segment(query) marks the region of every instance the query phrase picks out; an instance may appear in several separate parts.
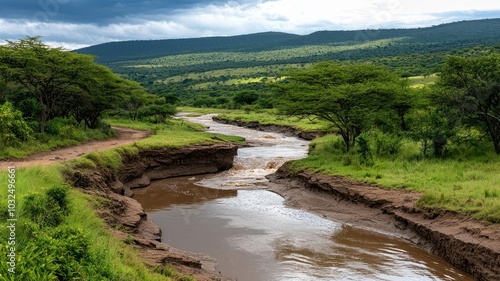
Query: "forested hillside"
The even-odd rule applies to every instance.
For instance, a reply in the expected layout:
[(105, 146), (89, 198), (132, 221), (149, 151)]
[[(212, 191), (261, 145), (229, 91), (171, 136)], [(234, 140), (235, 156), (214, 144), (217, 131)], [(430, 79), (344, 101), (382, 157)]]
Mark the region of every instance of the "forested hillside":
[[(386, 39), (404, 38), (397, 47), (391, 47), (401, 53), (420, 52), (475, 46), (481, 44), (499, 43), (500, 29), (500, 19), (485, 19), (487, 20), (467, 21), (439, 25), (426, 28), (404, 29), (365, 30), (351, 31), (319, 31), (305, 36), (274, 32), (225, 37), (216, 37), (185, 39), (159, 40), (115, 42), (107, 43), (77, 50), (77, 52), (85, 54), (93, 54), (97, 56), (96, 61), (103, 63), (126, 61), (184, 54), (214, 52), (248, 52), (267, 51), (314, 45), (354, 45), (362, 42)], [(312, 58), (317, 54), (311, 53)]]
[[(167, 96), (183, 105), (202, 107), (238, 108), (247, 104), (255, 104), (261, 108), (268, 108), (273, 106), (267, 93), (266, 82), (276, 80), (284, 70), (301, 68), (315, 62), (329, 60), (367, 62), (385, 66), (404, 77), (417, 76), (427, 76), (438, 72), (447, 55), (477, 56), (499, 52), (500, 48), (500, 19), (486, 19), (474, 21), (465, 21), (424, 28), (345, 31), (320, 31), (307, 35), (297, 35), (273, 32), (226, 37), (118, 42), (107, 43), (77, 50), (80, 53), (96, 55), (96, 59), (124, 77), (139, 82), (154, 94)], [(241, 104), (238, 96), (252, 97)]]

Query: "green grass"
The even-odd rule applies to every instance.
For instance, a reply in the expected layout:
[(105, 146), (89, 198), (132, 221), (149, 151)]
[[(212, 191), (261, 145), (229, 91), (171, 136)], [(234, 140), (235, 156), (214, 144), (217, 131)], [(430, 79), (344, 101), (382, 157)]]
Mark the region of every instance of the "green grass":
[[(94, 209), (100, 205), (101, 200), (69, 188), (62, 177), (61, 171), (62, 165), (53, 165), (49, 167), (20, 168), (16, 172), (16, 195), (18, 220), (16, 224), (16, 254), (17, 260), (15, 276), (9, 273), (7, 264), (3, 261), (0, 265), (0, 280), (142, 280), (172, 280), (162, 275), (154, 272), (146, 266), (138, 256), (138, 252), (131, 247), (120, 241), (109, 233), (104, 221), (96, 216)], [(61, 212), (63, 218), (55, 225), (47, 223), (47, 217), (60, 211), (53, 202), (47, 199), (50, 190), (56, 187), (65, 191), (66, 200), (68, 205), (67, 211)], [(7, 188), (0, 189), (1, 207), (1, 237), (8, 237), (6, 206)], [(9, 174), (3, 170), (0, 174), (0, 182), (7, 186)], [(30, 199), (35, 197), (36, 209), (42, 216), (34, 216)], [(1, 247), (0, 251), (3, 258), (7, 253), (7, 247)]]
[[(73, 189), (64, 181), (63, 174), (71, 173), (75, 169), (86, 170), (107, 169), (116, 173), (121, 165), (124, 156), (136, 154), (142, 149), (161, 147), (177, 147), (186, 145), (215, 143), (221, 141), (211, 138), (216, 135), (200, 131), (201, 127), (182, 120), (170, 120), (167, 124), (157, 125), (141, 122), (130, 123), (124, 120), (108, 120), (114, 125), (124, 125), (138, 129), (149, 129), (155, 133), (152, 137), (139, 141), (134, 144), (95, 153), (90, 153), (62, 164), (16, 169), (15, 195), (17, 201), (16, 244), (16, 275), (9, 274), (7, 262), (0, 263), (0, 280), (118, 280), (144, 280), (148, 281), (165, 280), (195, 280), (190, 276), (186, 276), (167, 266), (149, 268), (139, 256), (139, 252), (129, 245), (115, 237), (110, 233), (105, 222), (96, 214), (96, 210), (107, 212), (106, 199), (85, 194), (79, 190)], [(3, 187), (0, 191), (0, 237), (10, 236), (7, 226), (9, 215), (7, 203), (8, 189)], [(9, 175), (7, 171), (0, 171), (0, 185), (8, 186)], [(216, 136), (230, 141), (243, 142), (243, 138), (217, 135)], [(9, 248), (1, 246), (0, 255), (6, 258)]]
[(415, 76), (407, 78), (409, 79), (411, 83), (411, 87), (418, 88), (420, 88), (427, 85), (434, 84), (438, 78), (437, 74), (431, 74), (433, 75), (425, 76)]
[(139, 121), (133, 122), (123, 119), (108, 119), (105, 121), (114, 126), (124, 126), (136, 129), (147, 130), (151, 130), (154, 134), (150, 137), (136, 142), (132, 145), (139, 149), (152, 149), (162, 147), (180, 147), (199, 144), (211, 144), (219, 142), (215, 137), (239, 144), (244, 144), (244, 138), (240, 137), (203, 132), (203, 126), (182, 120), (170, 119), (164, 124), (153, 124)]
[(326, 131), (330, 130), (330, 126), (327, 122), (319, 120), (299, 119), (301, 118), (278, 115), (275, 110), (259, 110), (251, 111), (248, 113), (243, 110), (230, 110), (206, 108), (178, 107), (179, 111), (203, 114), (218, 113), (221, 118), (228, 120), (247, 122), (258, 122), (263, 125), (281, 125), (299, 128), (305, 131)]
[(373, 183), (385, 188), (396, 189), (404, 189), (419, 192), (423, 194), (418, 202), (418, 206), (435, 210), (447, 210), (470, 215), (477, 219), (483, 220), (494, 223), (500, 223), (500, 155), (496, 155), (491, 149), (483, 155), (477, 156), (466, 155), (451, 157), (447, 159), (425, 158), (420, 155), (418, 144), (408, 141), (404, 143), (399, 154), (392, 156), (373, 156), (373, 160), (369, 164), (364, 163), (356, 153), (342, 153), (338, 151), (342, 144), (338, 136), (331, 135), (312, 141), (310, 156), (304, 159), (293, 162), (290, 166), (295, 170), (309, 170), (330, 175), (339, 175), (366, 182)]
[(114, 134), (107, 135), (98, 129), (84, 129), (77, 127), (67, 127), (65, 131), (57, 135), (45, 134), (36, 134), (34, 139), (21, 143), (16, 147), (5, 147), (0, 150), (0, 159), (21, 159), (38, 152), (49, 151), (59, 148), (77, 145), (94, 140), (103, 140), (112, 137)]

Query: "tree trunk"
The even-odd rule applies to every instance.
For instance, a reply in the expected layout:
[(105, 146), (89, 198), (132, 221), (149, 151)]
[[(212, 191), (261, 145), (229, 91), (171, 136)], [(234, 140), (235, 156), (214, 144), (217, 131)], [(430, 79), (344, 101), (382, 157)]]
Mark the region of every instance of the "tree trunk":
[(41, 134), (44, 134), (46, 119), (47, 121), (47, 115), (46, 111), (42, 105), (42, 110), (40, 120), (39, 126), (39, 130)]
[(490, 126), (490, 134), (492, 138), (496, 154), (500, 154), (500, 122), (496, 122)]

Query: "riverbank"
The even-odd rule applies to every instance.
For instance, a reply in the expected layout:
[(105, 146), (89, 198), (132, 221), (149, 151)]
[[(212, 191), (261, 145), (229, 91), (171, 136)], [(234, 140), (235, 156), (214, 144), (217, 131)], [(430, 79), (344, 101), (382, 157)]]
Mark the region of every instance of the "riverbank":
[[(308, 158), (282, 166), (275, 174), (268, 176), (271, 182), (270, 189), (286, 198), (290, 206), (309, 211), (333, 220), (399, 237), (412, 242), (444, 258), (456, 266), (471, 274), (478, 280), (500, 280), (500, 229), (496, 223), (474, 218), (469, 213), (452, 211), (442, 207), (423, 206), (421, 198), (425, 191), (417, 192), (410, 188), (388, 189), (374, 184), (371, 177), (379, 180), (385, 176), (383, 170), (366, 172), (361, 168), (355, 171), (364, 174), (364, 180), (354, 180), (349, 176), (342, 176), (337, 163), (334, 167), (338, 176), (333, 176), (320, 160), (311, 160), (316, 172), (307, 169)], [(313, 151), (322, 159), (330, 155), (320, 140), (313, 145)], [(436, 204), (448, 202), (454, 198), (446, 198), (433, 202)], [(249, 123), (232, 122), (232, 124), (246, 127)], [(455, 184), (455, 192), (469, 190), (465, 186), (462, 190)], [(495, 214), (490, 212), (488, 206), (488, 218), (494, 218)], [(479, 199), (471, 198), (469, 204), (474, 204)], [(227, 121), (214, 118), (218, 122), (227, 123)], [(487, 185), (480, 190), (494, 188)], [(392, 184), (398, 184), (395, 177)], [(439, 193), (441, 189), (431, 190)], [(475, 173), (477, 182), (479, 173)], [(450, 173), (445, 179), (450, 180)], [(467, 171), (466, 175), (475, 172)], [(486, 195), (494, 194), (485, 192)], [(266, 129), (272, 130), (271, 126)], [(389, 175), (388, 179), (394, 178)]]
[(157, 180), (181, 176), (187, 176), (219, 172), (231, 168), (237, 151), (237, 146), (225, 143), (217, 143), (209, 145), (198, 145), (176, 148), (160, 148), (140, 151), (136, 154), (128, 155), (123, 155), (122, 162), (118, 170), (114, 171), (108, 167), (101, 165), (91, 169), (78, 164), (65, 171), (65, 176), (72, 186), (83, 190), (85, 193), (105, 199), (107, 203), (98, 209), (98, 215), (106, 221), (112, 233), (125, 243), (132, 244), (142, 258), (152, 267), (172, 267), (182, 274), (192, 276), (198, 280), (227, 280), (215, 270), (216, 260), (206, 254), (192, 253), (171, 247), (161, 242), (161, 229), (151, 221), (139, 203), (133, 199), (133, 189), (148, 186), (152, 180)]
[(417, 207), (416, 203), (421, 194), (400, 190), (386, 190), (366, 183), (350, 180), (339, 176), (333, 177), (307, 171), (292, 172), (285, 164), (275, 173), (269, 177), (270, 181), (278, 184), (272, 184), (270, 189), (286, 198), (289, 205), (312, 212), (332, 220), (343, 222), (356, 227), (365, 228), (397, 236), (410, 241), (444, 258), (454, 265), (474, 276), (478, 281), (500, 280), (500, 230), (492, 225), (470, 219), (465, 216), (450, 212), (433, 212)]
[[(148, 129), (153, 132), (150, 137), (143, 139), (149, 132), (130, 130), (139, 134), (138, 138), (128, 139), (129, 145), (119, 146), (115, 139), (107, 148), (100, 143), (76, 154), (77, 158), (68, 161), (45, 155), (47, 162), (30, 165), (31, 161), (4, 163), (10, 168), (0, 171), (0, 182), (9, 183), (9, 189), (0, 189), (1, 202), (8, 202), (15, 209), (9, 210), (7, 204), (0, 205), (0, 237), (9, 237), (9, 219), (15, 218), (15, 242), (10, 248), (0, 247), (0, 254), (6, 258), (8, 251), (15, 253), (14, 263), (0, 262), (0, 280), (74, 280), (143, 280), (147, 281), (184, 280), (211, 280), (225, 280), (216, 272), (210, 272), (216, 261), (204, 255), (192, 254), (177, 250), (160, 243), (160, 229), (149, 220), (139, 204), (127, 195), (132, 196), (131, 189), (146, 177), (135, 178), (135, 174), (147, 174), (148, 180), (187, 173), (216, 172), (230, 167), (237, 143), (241, 142), (242, 138), (226, 136), (202, 132), (200, 126), (178, 120), (170, 120), (167, 124), (150, 125), (137, 122), (129, 125), (138, 129)], [(218, 154), (224, 146), (229, 151), (213, 157), (219, 158), (226, 154), (219, 162), (205, 154), (199, 154), (201, 150)], [(184, 169), (171, 170), (166, 174), (161, 165), (180, 168), (184, 164)], [(154, 156), (150, 162), (146, 161), (148, 153)], [(207, 165), (207, 161), (213, 162), (215, 166)], [(119, 119), (114, 125), (122, 123)], [(76, 155), (72, 151), (71, 158)]]

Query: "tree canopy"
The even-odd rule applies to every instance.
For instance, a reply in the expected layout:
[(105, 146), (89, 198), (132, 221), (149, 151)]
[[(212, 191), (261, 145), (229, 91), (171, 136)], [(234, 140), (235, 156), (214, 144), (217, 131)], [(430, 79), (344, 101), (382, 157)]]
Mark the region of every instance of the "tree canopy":
[(437, 82), (437, 86), (441, 89), (435, 96), (435, 100), (438, 105), (445, 106), (454, 110), (461, 118), (464, 124), (481, 128), (492, 138), (496, 153), (500, 154), (500, 54), (493, 54), (491, 55), (474, 58), (458, 57), (453, 56), (447, 59)]
[(34, 99), (38, 113), (39, 131), (44, 134), (46, 121), (57, 116), (73, 116), (79, 123), (83, 122), (92, 129), (96, 127), (102, 111), (113, 108), (119, 100), (133, 92), (146, 92), (138, 83), (126, 80), (112, 73), (109, 69), (94, 62), (94, 57), (65, 51), (59, 48), (53, 48), (45, 44), (37, 37), (27, 37), (18, 41), (8, 41), (8, 45), (0, 47), (0, 86), (6, 88), (15, 88), (6, 99), (15, 100), (26, 99), (30, 96)]
[(391, 109), (391, 105), (397, 95), (404, 93), (403, 81), (396, 75), (383, 67), (366, 64), (354, 63), (320, 62), (309, 68), (287, 72), (282, 81), (274, 85), (277, 106), (284, 114), (305, 117), (317, 117), (331, 122), (341, 135), (348, 150), (354, 146), (357, 137), (376, 119), (375, 115), (385, 109)]

